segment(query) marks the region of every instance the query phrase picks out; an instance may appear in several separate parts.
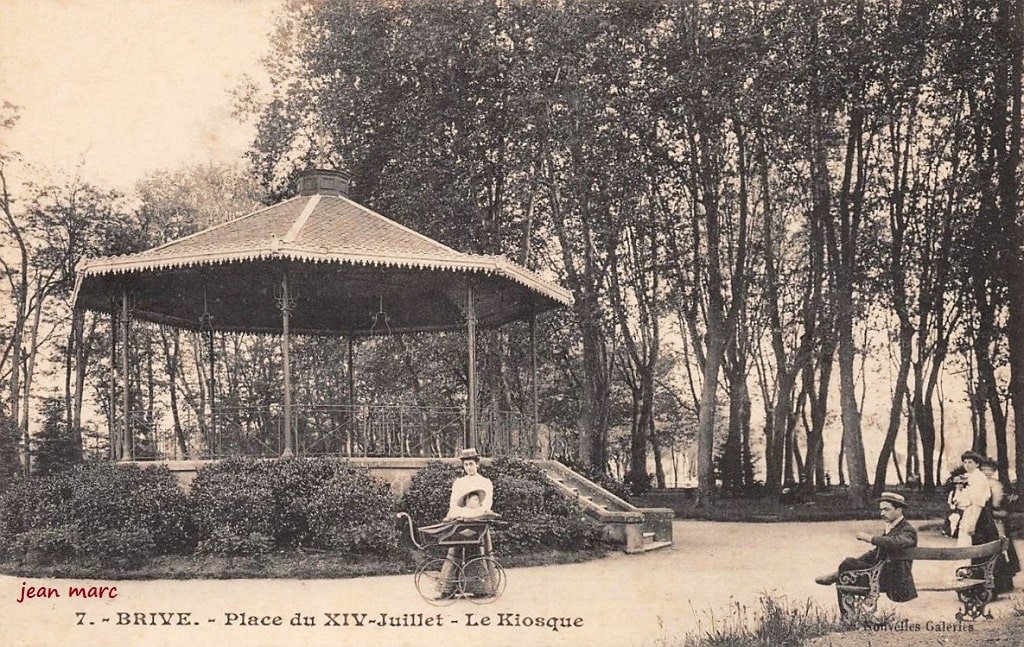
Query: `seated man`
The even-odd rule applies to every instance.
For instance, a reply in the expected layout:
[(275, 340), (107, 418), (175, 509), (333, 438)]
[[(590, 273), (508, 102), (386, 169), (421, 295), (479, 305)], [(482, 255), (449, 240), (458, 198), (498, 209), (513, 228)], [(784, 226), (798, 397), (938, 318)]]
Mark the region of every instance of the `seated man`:
[[(885, 492), (878, 500), (880, 516), (887, 522), (883, 534), (873, 536), (865, 531), (857, 533), (856, 539), (875, 545), (874, 549), (856, 558), (849, 557), (842, 561), (837, 572), (816, 578), (816, 582), (823, 585), (833, 585), (838, 581), (840, 573), (847, 571), (866, 569), (870, 568), (894, 553), (917, 545), (917, 533), (914, 527), (905, 519), (903, 514), (906, 503), (904, 496), (895, 493)], [(918, 597), (912, 574), (912, 562), (907, 560), (889, 562), (882, 568), (879, 587), (893, 602), (905, 602)]]

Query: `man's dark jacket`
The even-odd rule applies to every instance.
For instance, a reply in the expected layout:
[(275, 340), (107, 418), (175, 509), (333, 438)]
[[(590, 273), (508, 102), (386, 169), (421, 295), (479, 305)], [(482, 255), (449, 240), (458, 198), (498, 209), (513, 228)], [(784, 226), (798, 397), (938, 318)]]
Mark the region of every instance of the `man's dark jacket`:
[[(915, 528), (904, 518), (887, 533), (872, 537), (871, 542), (875, 548), (858, 559), (870, 564), (875, 564), (892, 554), (917, 545), (917, 533)], [(880, 579), (880, 590), (885, 592), (893, 602), (905, 602), (918, 597), (912, 574), (912, 560), (900, 560), (887, 562), (882, 568)]]

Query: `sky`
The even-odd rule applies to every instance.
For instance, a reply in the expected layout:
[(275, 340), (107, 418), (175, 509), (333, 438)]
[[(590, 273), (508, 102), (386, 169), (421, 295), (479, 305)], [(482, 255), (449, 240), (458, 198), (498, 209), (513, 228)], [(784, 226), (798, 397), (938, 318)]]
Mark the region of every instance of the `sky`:
[(6, 26), (0, 44), (0, 99), (19, 106), (20, 120), (12, 132), (0, 133), (2, 147), (19, 152), (23, 161), (58, 173), (80, 167), (84, 178), (125, 190), (149, 172), (197, 163), (240, 160), (253, 131), (232, 116), (231, 93), (246, 75), (260, 79), (259, 59), (269, 51), (268, 37), (278, 0), (0, 0), (0, 18)]

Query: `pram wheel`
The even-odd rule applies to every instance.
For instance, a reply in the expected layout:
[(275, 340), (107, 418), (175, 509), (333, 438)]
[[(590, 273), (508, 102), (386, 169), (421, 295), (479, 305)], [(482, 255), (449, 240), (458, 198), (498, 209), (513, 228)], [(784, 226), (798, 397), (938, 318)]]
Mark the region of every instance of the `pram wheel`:
[(477, 604), (487, 604), (492, 602), (502, 595), (507, 582), (504, 569), (497, 560), (489, 556), (482, 556), (468, 560), (463, 567), (461, 579), (465, 596)]
[(416, 589), (429, 604), (436, 606), (446, 606), (452, 604), (462, 593), (460, 585), (462, 579), (459, 566), (455, 561), (445, 558), (432, 558), (421, 563), (417, 569), (414, 577)]

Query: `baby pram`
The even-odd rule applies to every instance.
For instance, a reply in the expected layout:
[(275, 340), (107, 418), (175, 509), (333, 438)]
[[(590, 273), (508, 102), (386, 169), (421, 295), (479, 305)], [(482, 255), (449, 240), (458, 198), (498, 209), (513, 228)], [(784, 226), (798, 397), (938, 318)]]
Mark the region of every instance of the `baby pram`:
[(407, 513), (398, 514), (408, 525), (410, 539), (415, 546), (427, 554), (417, 567), (414, 578), (416, 588), (422, 597), (431, 604), (440, 606), (450, 604), (459, 598), (482, 604), (491, 602), (503, 593), (506, 582), (505, 570), (493, 555), (491, 534), (493, 529), (507, 525), (497, 514), (491, 513), (472, 518), (455, 519), (416, 528)]

